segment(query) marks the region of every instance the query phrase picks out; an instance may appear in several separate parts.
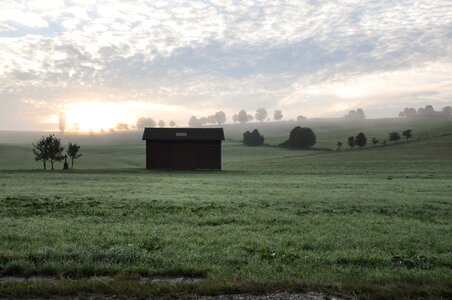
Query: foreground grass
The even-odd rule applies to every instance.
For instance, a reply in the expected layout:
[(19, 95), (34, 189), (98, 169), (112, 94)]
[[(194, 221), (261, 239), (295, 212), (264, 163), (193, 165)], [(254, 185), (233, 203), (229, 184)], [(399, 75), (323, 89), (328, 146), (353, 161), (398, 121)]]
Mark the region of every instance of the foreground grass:
[[(147, 296), (169, 294), (180, 296), (187, 293), (210, 294), (243, 292), (262, 293), (278, 290), (294, 291), (313, 290), (342, 295), (357, 295), (361, 297), (451, 297), (452, 283), (452, 198), (452, 160), (444, 149), (451, 149), (452, 137), (446, 136), (429, 142), (339, 153), (324, 151), (289, 151), (276, 148), (246, 148), (232, 143), (225, 145), (224, 172), (148, 172), (138, 168), (76, 171), (67, 173), (16, 170), (0, 171), (0, 275), (5, 276), (47, 275), (62, 278), (57, 282), (0, 282), (0, 296), (55, 295), (102, 293), (129, 296)], [(202, 276), (208, 279), (198, 284), (162, 285), (139, 284), (137, 277), (156, 275)], [(92, 276), (112, 276), (112, 283), (97, 279)]]

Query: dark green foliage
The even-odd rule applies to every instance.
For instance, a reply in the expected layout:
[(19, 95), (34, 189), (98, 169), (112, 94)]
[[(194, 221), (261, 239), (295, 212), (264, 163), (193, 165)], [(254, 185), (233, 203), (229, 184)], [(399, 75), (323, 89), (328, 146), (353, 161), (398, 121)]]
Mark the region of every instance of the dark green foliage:
[(403, 131), (402, 134), (407, 140), (411, 138), (412, 136), (412, 130), (410, 129)]
[(258, 130), (256, 129), (255, 128), (252, 132), (246, 131), (243, 135), (243, 143), (248, 146), (258, 146), (263, 145), (264, 141), (264, 136), (260, 134)]
[(54, 162), (59, 162), (63, 160), (64, 159), (64, 155), (62, 154), (64, 150), (64, 148), (61, 144), (61, 140), (58, 138), (53, 134), (48, 137), (47, 136), (47, 141), (49, 149), (49, 160), (51, 164), (51, 169), (54, 170)]
[(355, 138), (352, 136), (350, 136), (347, 141), (348, 145), (352, 148), (350, 149), (353, 149), (355, 145)]
[(374, 137), (373, 139), (372, 137), (372, 143), (373, 145), (377, 145), (379, 142), (379, 140), (378, 139)]
[(308, 127), (304, 127), (296, 126), (298, 127), (293, 128), (291, 132), (288, 140), (280, 144), (280, 146), (284, 147), (302, 149), (308, 149), (312, 147), (316, 142), (316, 136), (312, 129)]
[(54, 170), (54, 163), (57, 162), (62, 161), (64, 158), (63, 154), (64, 148), (61, 144), (61, 140), (53, 134), (46, 137), (42, 137), (36, 144), (33, 144), (33, 152), (35, 155), (35, 161), (42, 160), (43, 162), (44, 169), (46, 169), (46, 161), (50, 161), (51, 165), (51, 169)]
[(361, 148), (365, 146), (367, 143), (367, 138), (363, 132), (360, 132), (356, 137), (354, 143), (355, 141), (355, 144)]
[(395, 132), (391, 132), (389, 135), (389, 141), (396, 141), (400, 140), (401, 136), (400, 136), (399, 132), (393, 131)]
[(73, 169), (74, 164), (74, 160), (75, 160), (82, 156), (83, 155), (79, 153), (80, 147), (80, 146), (75, 144), (69, 143), (67, 151), (67, 155), (71, 158), (71, 168)]
[(32, 150), (35, 156), (35, 160), (38, 161), (42, 160), (44, 170), (46, 170), (46, 164), (49, 159), (49, 152), (47, 138), (43, 137), (38, 141), (39, 142), (33, 143), (33, 148)]

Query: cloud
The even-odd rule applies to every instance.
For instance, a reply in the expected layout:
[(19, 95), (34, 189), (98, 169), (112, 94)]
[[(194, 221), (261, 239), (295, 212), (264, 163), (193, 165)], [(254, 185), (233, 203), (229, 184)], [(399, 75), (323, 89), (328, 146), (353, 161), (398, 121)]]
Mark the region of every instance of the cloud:
[[(0, 110), (0, 118), (8, 112), (16, 113), (24, 108), (24, 100), (46, 102), (52, 115), (65, 103), (98, 99), (108, 101), (144, 101), (174, 106), (188, 114), (195, 108), (225, 109), (230, 111), (260, 107), (279, 108), (305, 114), (338, 115), (346, 107), (354, 105), (387, 106), (385, 113), (395, 115), (397, 109), (391, 103), (405, 104), (411, 102), (441, 104), (449, 102), (452, 55), (451, 40), (452, 20), (448, 1), (355, 1), (232, 1), (118, 1), (15, 1), (0, 2), (0, 106), (10, 108)], [(339, 86), (357, 86), (348, 92)]]

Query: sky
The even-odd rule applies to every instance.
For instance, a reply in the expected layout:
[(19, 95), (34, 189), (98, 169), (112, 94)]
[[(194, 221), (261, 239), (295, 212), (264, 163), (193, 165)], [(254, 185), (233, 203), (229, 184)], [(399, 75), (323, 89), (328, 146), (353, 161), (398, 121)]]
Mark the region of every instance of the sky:
[(274, 109), (282, 109), (285, 120), (301, 115), (308, 117), (339, 117), (352, 109), (363, 108), (368, 118), (395, 117), (405, 107), (419, 107), (430, 104), (439, 110), (444, 106), (452, 104), (452, 4), (451, 0), (405, 1), (390, 0), (358, 1), (225, 0), (191, 1), (67, 0), (0, 0), (0, 130), (51, 130), (57, 128), (58, 113), (65, 112), (69, 130), (75, 122), (84, 130), (109, 129), (119, 122), (135, 124), (138, 117), (151, 117), (156, 120), (175, 121), (180, 126), (186, 126), (190, 115), (207, 116), (221, 110), (226, 112), (228, 121), (242, 108), (253, 114), (258, 107), (266, 107), (271, 115)]

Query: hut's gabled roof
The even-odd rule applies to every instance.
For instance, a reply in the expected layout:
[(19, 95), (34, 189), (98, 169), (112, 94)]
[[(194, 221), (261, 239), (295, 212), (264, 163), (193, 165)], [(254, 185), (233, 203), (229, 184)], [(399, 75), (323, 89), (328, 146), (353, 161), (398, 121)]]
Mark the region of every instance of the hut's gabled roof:
[(224, 133), (223, 128), (145, 128), (143, 136), (143, 140), (153, 140), (158, 141), (167, 140), (171, 140), (178, 141), (176, 140), (187, 141), (220, 141), (224, 140)]

